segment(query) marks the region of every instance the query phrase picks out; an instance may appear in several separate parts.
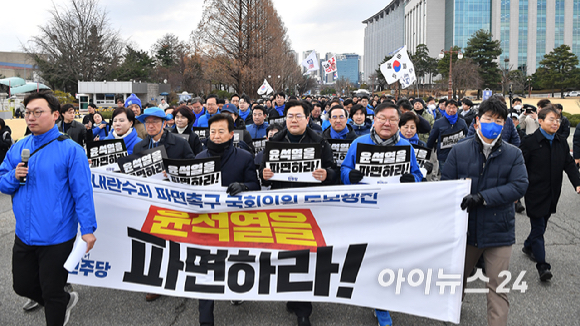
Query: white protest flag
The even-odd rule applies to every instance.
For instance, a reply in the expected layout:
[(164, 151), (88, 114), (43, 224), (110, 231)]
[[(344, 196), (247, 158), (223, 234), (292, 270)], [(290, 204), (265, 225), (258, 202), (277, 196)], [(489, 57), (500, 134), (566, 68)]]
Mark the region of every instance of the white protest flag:
[(326, 74), (329, 74), (337, 71), (336, 64), (336, 56), (333, 56), (332, 58), (326, 61), (322, 62), (322, 65), (324, 70)]
[(265, 78), (263, 83), (257, 92), (260, 95), (268, 94), (272, 92), (273, 92), (273, 90), (271, 86), (269, 84)]
[[(460, 320), (463, 272), (467, 231), (467, 212), (460, 210), (461, 199), (470, 191), (470, 180), (463, 180), (405, 184), (311, 187), (241, 193), (233, 198), (223, 191), (110, 172), (100, 167), (92, 169), (92, 182), (98, 228), (94, 234), (100, 241), (69, 274), (69, 283), (182, 297), (218, 300), (310, 301), (339, 303), (406, 313), (458, 324)], [(416, 193), (432, 193), (430, 205), (416, 205)]]
[(319, 70), (319, 66), (318, 59), (317, 59), (315, 51), (312, 51), (307, 58), (302, 61), (302, 66), (306, 67), (307, 72), (315, 71)]
[(406, 88), (416, 80), (414, 66), (409, 57), (407, 51), (406, 46), (403, 46), (390, 60), (384, 63), (380, 66), (380, 70), (388, 84), (392, 84), (399, 80), (400, 80), (402, 88)]

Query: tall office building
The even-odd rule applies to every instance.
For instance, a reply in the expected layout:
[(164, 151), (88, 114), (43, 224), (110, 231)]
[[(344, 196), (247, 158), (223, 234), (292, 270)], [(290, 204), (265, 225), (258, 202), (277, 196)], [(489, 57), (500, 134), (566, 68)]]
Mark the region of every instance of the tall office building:
[(386, 7), (361, 23), (366, 23), (364, 39), (364, 57), (363, 70), (366, 81), (378, 69), (380, 62), (390, 53), (401, 47), (405, 44), (404, 34), (405, 12), (403, 0), (393, 0), (391, 1), (385, 1)]
[(337, 70), (338, 78), (342, 76), (349, 80), (350, 83), (357, 84), (359, 83), (359, 65), (360, 57), (358, 54), (354, 54), (350, 53), (350, 54), (336, 54), (337, 63), (336, 61), (337, 66)]
[[(406, 44), (411, 54), (418, 44), (427, 44), (431, 57), (436, 57), (442, 48), (447, 50), (452, 46), (466, 47), (469, 39), (479, 29), (491, 31), (493, 39), (500, 41), (503, 53), (497, 60), (502, 68), (507, 66), (510, 70), (519, 69), (528, 74), (534, 74), (544, 56), (555, 48), (563, 44), (569, 45), (573, 53), (580, 57), (580, 0), (404, 0), (391, 0), (385, 8), (362, 22), (366, 24), (365, 33), (364, 73), (366, 81), (377, 68), (385, 55)], [(403, 39), (398, 39), (401, 34)]]

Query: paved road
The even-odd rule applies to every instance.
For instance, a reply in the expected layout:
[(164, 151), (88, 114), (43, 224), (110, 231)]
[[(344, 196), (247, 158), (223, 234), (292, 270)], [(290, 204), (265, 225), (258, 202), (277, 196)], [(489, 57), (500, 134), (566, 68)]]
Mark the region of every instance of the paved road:
[[(517, 241), (513, 248), (510, 270), (513, 276), (528, 270), (523, 280), (529, 285), (526, 293), (514, 292), (509, 294), (511, 305), (509, 325), (580, 325), (580, 247), (580, 198), (565, 178), (558, 212), (551, 218), (547, 233), (547, 257), (553, 268), (554, 279), (549, 283), (541, 283), (535, 269), (535, 265), (521, 253), (522, 244), (529, 231), (529, 220), (525, 215), (517, 214), (516, 231)], [(198, 325), (197, 300), (172, 297), (163, 297), (154, 302), (145, 303), (144, 294), (76, 285), (75, 290), (79, 293), (80, 301), (73, 311), (69, 325)], [(0, 326), (44, 325), (44, 317), (42, 309), (26, 313), (20, 308), (26, 300), (16, 295), (12, 290), (11, 253), (14, 235), (14, 220), (9, 196), (0, 195), (0, 301)], [(216, 302), (216, 325), (260, 326), (265, 325), (296, 325), (295, 317), (287, 313), (283, 302), (246, 302), (240, 306), (232, 306), (227, 302)], [(313, 325), (377, 325), (370, 309), (336, 304), (314, 303), (314, 310), (311, 320)], [(461, 325), (486, 325), (486, 299), (484, 294), (467, 294), (462, 307)], [(395, 325), (452, 325), (433, 320), (392, 312)]]

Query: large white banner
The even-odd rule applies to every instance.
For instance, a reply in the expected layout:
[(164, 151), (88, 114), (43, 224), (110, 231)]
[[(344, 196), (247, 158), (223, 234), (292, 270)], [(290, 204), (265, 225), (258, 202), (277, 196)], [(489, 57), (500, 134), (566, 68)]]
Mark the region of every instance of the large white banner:
[[(68, 276), (71, 283), (184, 297), (224, 300), (287, 300), (333, 302), (396, 311), (459, 324), (462, 287), (461, 283), (466, 242), (467, 214), (459, 209), (462, 197), (470, 191), (470, 181), (452, 181), (410, 184), (337, 186), (250, 192), (231, 197), (221, 190), (210, 190), (94, 169), (92, 177), (98, 226), (96, 246)], [(429, 203), (418, 205), (418, 194), (429, 194)]]

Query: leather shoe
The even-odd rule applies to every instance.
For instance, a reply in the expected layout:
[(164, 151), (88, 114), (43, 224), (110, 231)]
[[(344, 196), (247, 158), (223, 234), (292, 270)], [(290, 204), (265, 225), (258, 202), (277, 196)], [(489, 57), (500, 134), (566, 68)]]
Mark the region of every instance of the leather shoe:
[(550, 280), (552, 277), (553, 276), (550, 269), (549, 268), (546, 268), (538, 270), (540, 278), (540, 279), (542, 282), (546, 282)]
[(154, 301), (160, 297), (162, 296), (158, 294), (147, 293), (149, 294), (146, 294), (146, 301), (149, 302)]
[(530, 259), (535, 262), (536, 262), (536, 259), (531, 249), (524, 246), (522, 249), (522, 252)]
[(311, 324), (309, 320), (309, 317), (297, 317), (298, 326), (311, 326)]

